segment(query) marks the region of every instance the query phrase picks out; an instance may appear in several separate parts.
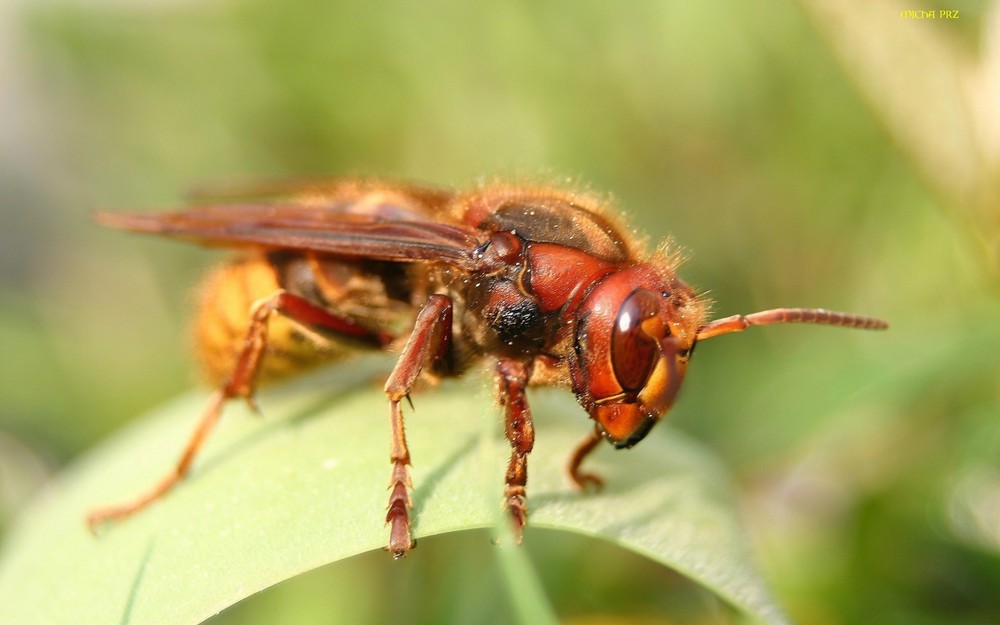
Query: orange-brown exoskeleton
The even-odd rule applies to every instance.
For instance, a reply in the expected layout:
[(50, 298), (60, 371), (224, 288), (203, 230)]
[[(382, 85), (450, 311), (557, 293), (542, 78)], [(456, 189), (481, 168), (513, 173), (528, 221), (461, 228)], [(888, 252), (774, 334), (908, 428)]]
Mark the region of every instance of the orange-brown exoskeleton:
[(526, 520), (527, 459), (535, 437), (525, 391), (530, 384), (569, 386), (595, 425), (571, 455), (567, 472), (576, 485), (600, 484), (599, 477), (581, 471), (581, 463), (603, 438), (618, 448), (629, 448), (641, 440), (673, 405), (696, 343), (755, 325), (798, 322), (882, 330), (888, 324), (876, 319), (818, 309), (779, 309), (707, 321), (704, 300), (676, 275), (676, 260), (662, 248), (651, 255), (639, 250), (593, 198), (567, 190), (495, 184), (462, 194), (364, 179), (332, 179), (236, 193), (177, 212), (161, 214), (99, 214), (98, 221), (106, 226), (194, 240), (203, 244), (239, 248), (242, 254), (208, 278), (196, 325), (199, 353), (215, 391), (174, 470), (145, 494), (124, 505), (95, 510), (88, 519), (91, 526), (132, 514), (159, 498), (184, 477), (227, 400), (240, 397), (252, 403), (257, 384), (361, 348), (383, 349), (402, 344), (402, 351), (386, 383), (392, 434), (388, 550), (400, 558), (411, 548), (409, 457), (401, 407), (422, 371), (437, 377), (461, 375), (484, 356), (493, 359), (511, 452), (503, 497), (518, 536)]

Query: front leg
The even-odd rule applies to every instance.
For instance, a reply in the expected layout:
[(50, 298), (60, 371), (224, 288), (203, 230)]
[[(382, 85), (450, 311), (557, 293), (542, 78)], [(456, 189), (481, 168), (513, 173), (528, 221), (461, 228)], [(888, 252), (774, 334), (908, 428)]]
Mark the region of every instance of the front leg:
[(598, 489), (603, 488), (604, 480), (598, 474), (582, 471), (580, 468), (584, 460), (600, 443), (602, 439), (599, 428), (595, 425), (594, 429), (578, 443), (571, 455), (567, 468), (567, 475), (577, 489), (585, 490), (588, 484), (592, 484)]
[(392, 435), (390, 457), (393, 467), (389, 487), (391, 492), (387, 508), (386, 523), (391, 525), (388, 549), (397, 559), (403, 557), (415, 545), (410, 534), (410, 519), (409, 510), (413, 506), (408, 490), (413, 487), (408, 468), (411, 463), (406, 439), (400, 401), (408, 396), (423, 366), (446, 356), (450, 349), (452, 336), (452, 301), (446, 296), (437, 294), (431, 296), (416, 318), (415, 325), (391, 374), (387, 381), (384, 389), (390, 401), (390, 412)]
[(525, 392), (530, 374), (530, 366), (516, 360), (500, 359), (497, 365), (498, 389), (499, 401), (505, 408), (505, 435), (511, 446), (511, 453), (506, 474), (504, 494), (504, 502), (512, 517), (515, 539), (520, 544), (523, 529), (527, 518), (526, 493), (527, 471), (527, 456), (533, 448), (534, 440), (534, 427)]

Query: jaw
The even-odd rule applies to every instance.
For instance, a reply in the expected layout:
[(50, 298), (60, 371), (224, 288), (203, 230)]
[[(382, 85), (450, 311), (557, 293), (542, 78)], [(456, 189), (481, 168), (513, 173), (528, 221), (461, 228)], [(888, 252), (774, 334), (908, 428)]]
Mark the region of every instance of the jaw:
[(630, 448), (643, 439), (659, 420), (656, 416), (647, 413), (639, 403), (611, 403), (595, 406), (591, 415), (600, 427), (602, 435), (618, 449)]

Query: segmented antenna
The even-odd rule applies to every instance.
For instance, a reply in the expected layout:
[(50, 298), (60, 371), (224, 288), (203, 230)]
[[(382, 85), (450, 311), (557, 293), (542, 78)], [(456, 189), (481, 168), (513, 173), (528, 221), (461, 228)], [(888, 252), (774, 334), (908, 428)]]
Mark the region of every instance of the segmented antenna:
[(888, 328), (888, 323), (879, 319), (854, 314), (818, 309), (796, 308), (780, 308), (756, 312), (748, 315), (735, 315), (711, 321), (700, 328), (697, 334), (697, 340), (703, 340), (724, 334), (742, 331), (752, 325), (767, 325), (785, 323), (805, 323), (838, 326), (858, 329), (883, 330)]

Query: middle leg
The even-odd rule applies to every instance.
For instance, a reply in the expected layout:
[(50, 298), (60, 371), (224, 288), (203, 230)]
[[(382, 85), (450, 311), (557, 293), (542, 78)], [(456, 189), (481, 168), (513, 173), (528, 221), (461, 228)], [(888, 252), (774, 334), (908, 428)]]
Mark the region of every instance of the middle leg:
[(413, 505), (408, 491), (412, 486), (408, 467), (411, 463), (410, 456), (406, 440), (400, 401), (407, 398), (425, 363), (431, 364), (448, 354), (451, 346), (453, 308), (451, 299), (443, 295), (437, 294), (431, 296), (417, 316), (414, 327), (392, 372), (387, 381), (384, 389), (390, 401), (390, 411), (392, 438), (390, 457), (393, 467), (389, 486), (391, 492), (387, 509), (386, 523), (391, 525), (388, 549), (397, 559), (403, 557), (415, 545), (410, 534), (410, 519), (409, 510)]
[(512, 517), (516, 543), (521, 541), (523, 528), (527, 519), (526, 491), (527, 473), (527, 457), (533, 448), (534, 440), (534, 427), (525, 391), (530, 374), (530, 367), (522, 362), (502, 358), (497, 364), (498, 386), (499, 398), (505, 409), (505, 434), (511, 446), (511, 453), (506, 474), (504, 494), (504, 502)]

